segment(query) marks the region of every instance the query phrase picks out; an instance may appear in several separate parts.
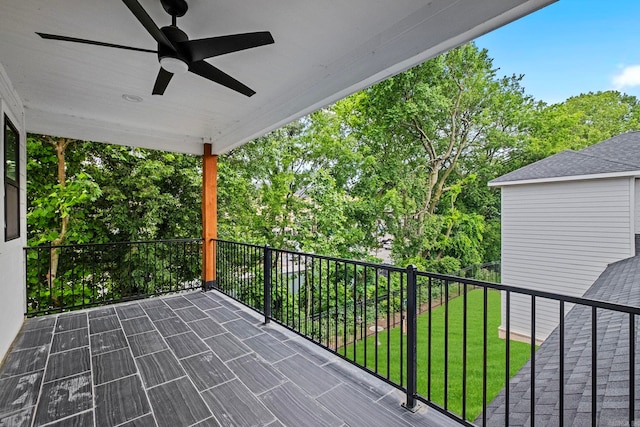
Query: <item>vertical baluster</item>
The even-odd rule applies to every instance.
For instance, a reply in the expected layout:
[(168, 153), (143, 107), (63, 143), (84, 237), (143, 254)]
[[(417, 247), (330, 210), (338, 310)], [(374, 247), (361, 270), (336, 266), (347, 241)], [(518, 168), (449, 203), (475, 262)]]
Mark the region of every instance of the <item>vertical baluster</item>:
[(448, 408), (448, 356), (449, 332), (448, 333), (449, 326), (449, 282), (447, 279), (444, 283), (444, 290), (445, 294), (444, 303), (445, 316), (444, 327), (444, 390), (444, 409), (447, 410)]
[(559, 400), (559, 426), (562, 427), (564, 420), (564, 374), (565, 368), (564, 364), (565, 340), (565, 332), (564, 309), (564, 300), (559, 300), (559, 318), (560, 322), (559, 329)]
[(531, 364), (531, 373), (530, 371), (531, 379), (531, 404), (530, 413), (531, 425), (535, 425), (535, 338), (536, 310), (536, 301), (535, 296), (531, 295), (531, 336), (530, 340)]
[(510, 296), (510, 292), (508, 289), (506, 292), (506, 305), (505, 312), (506, 332), (505, 347), (506, 345), (505, 354), (505, 422), (505, 426), (508, 427), (509, 425), (509, 407), (510, 389), (509, 385), (510, 375)]
[(487, 364), (488, 340), (487, 333), (488, 327), (487, 323), (488, 313), (488, 289), (485, 285), (483, 288), (483, 372), (482, 395), (482, 400), (483, 406), (482, 410), (483, 416), (483, 426), (486, 426), (486, 416), (487, 394)]
[(432, 362), (432, 279), (430, 276), (428, 279), (428, 340), (427, 344), (428, 348), (427, 350), (428, 354), (427, 375), (427, 397), (430, 402), (431, 400), (431, 384)]
[(466, 420), (466, 407), (467, 385), (467, 316), (467, 285), (465, 282), (463, 289), (463, 335), (462, 344), (463, 344), (462, 359), (462, 418)]
[(375, 334), (374, 338), (375, 360), (374, 364), (375, 372), (378, 373), (378, 353), (379, 355), (378, 346), (378, 318), (379, 314), (378, 313), (379, 295), (378, 291), (379, 283), (379, 271), (377, 267), (375, 270), (375, 292), (374, 307), (375, 311), (374, 328)]
[(592, 352), (592, 376), (591, 380), (592, 392), (592, 397), (591, 401), (592, 409), (592, 426), (595, 427), (597, 423), (597, 310), (595, 306), (592, 306)]
[(629, 418), (629, 426), (635, 425), (635, 356), (635, 340), (636, 336), (635, 331), (635, 315), (630, 313), (629, 316)]

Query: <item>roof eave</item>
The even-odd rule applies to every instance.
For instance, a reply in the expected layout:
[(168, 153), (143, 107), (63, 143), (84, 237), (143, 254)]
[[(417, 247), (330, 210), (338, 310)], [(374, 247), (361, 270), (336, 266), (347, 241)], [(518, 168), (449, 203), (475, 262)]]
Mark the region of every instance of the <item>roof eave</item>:
[(499, 182), (491, 181), (488, 184), (489, 187), (495, 187), (499, 188), (501, 187), (519, 185), (536, 184), (560, 182), (576, 181), (594, 179), (606, 179), (611, 178), (634, 177), (640, 177), (640, 170), (631, 170), (622, 172), (578, 175), (555, 177), (540, 178)]

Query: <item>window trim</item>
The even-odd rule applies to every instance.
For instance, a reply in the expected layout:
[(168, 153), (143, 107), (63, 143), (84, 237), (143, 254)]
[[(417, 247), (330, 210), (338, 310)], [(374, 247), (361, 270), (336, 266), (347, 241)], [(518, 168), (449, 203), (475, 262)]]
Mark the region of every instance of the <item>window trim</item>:
[[(2, 150), (3, 162), (2, 166), (3, 170), (4, 190), (4, 210), (5, 222), (4, 226), (5, 230), (5, 242), (20, 238), (21, 229), (20, 218), (20, 134), (16, 127), (5, 112), (4, 117), (3, 136), (3, 145)], [(17, 190), (18, 199), (16, 205), (16, 233), (9, 235), (7, 224), (8, 202), (7, 189), (10, 186)], [(16, 165), (15, 180), (8, 177), (7, 170), (7, 135), (9, 131), (15, 135), (15, 159)]]

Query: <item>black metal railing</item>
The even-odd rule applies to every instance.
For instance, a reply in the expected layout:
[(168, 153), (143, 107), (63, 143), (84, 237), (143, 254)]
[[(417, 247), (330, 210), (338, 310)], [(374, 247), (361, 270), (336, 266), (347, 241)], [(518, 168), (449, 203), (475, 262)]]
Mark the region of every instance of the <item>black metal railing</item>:
[[(549, 422), (563, 426), (566, 400), (565, 390), (567, 357), (565, 319), (569, 305), (575, 305), (573, 310), (584, 308), (587, 314), (579, 313), (581, 323), (591, 324), (591, 371), (580, 375), (590, 375), (592, 421), (595, 426), (603, 404), (598, 402), (598, 349), (603, 338), (597, 328), (598, 320), (612, 314), (625, 317), (630, 331), (619, 339), (629, 355), (625, 366), (618, 366), (616, 374), (628, 378), (627, 395), (616, 397), (626, 401), (624, 412), (632, 425), (635, 415), (635, 325), (640, 308), (590, 299), (520, 288), (479, 280), (418, 271), (413, 267), (402, 268), (225, 241), (215, 240), (217, 289), (265, 315), (265, 322), (274, 321), (292, 330), (405, 392), (407, 408), (413, 409), (419, 401), (466, 425), (488, 425), (489, 404), (500, 393), (504, 408), (497, 410), (504, 425), (511, 424), (510, 413), (528, 400), (528, 420), (536, 426), (540, 381), (548, 381), (548, 371), (542, 371), (536, 363), (536, 354), (543, 325), (555, 316), (557, 340), (548, 340), (545, 346), (557, 346), (548, 351), (559, 371), (557, 381), (548, 388), (556, 391), (552, 399), (560, 408), (558, 416)], [(513, 401), (510, 395), (521, 387), (505, 386), (518, 371), (528, 377), (529, 387), (525, 397), (519, 392), (519, 401)], [(524, 314), (528, 321), (523, 330), (513, 319)], [(555, 307), (554, 315), (549, 315), (549, 307)]]
[(177, 239), (171, 240), (54, 246), (38, 246), (25, 248), (26, 268), (27, 315), (52, 313), (91, 306), (118, 302), (166, 293), (200, 288), (202, 284), (202, 239)]

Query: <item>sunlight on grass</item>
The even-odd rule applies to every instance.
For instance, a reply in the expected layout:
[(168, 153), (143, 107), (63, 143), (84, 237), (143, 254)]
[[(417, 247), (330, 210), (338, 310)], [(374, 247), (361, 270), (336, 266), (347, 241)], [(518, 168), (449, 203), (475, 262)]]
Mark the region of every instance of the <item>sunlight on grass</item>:
[[(482, 412), (483, 321), (483, 290), (472, 290), (467, 295), (467, 364), (466, 419), (473, 420)], [(401, 328), (397, 327), (386, 331), (379, 332), (377, 338), (380, 345), (376, 345), (376, 336), (371, 336), (355, 344), (356, 362), (363, 366), (366, 348), (366, 367), (382, 376), (402, 385), (406, 385), (406, 371), (404, 356), (406, 349), (406, 335), (401, 335)], [(447, 409), (462, 416), (463, 340), (463, 296), (450, 300), (448, 310), (448, 338)], [(503, 389), (505, 382), (505, 340), (498, 338), (498, 330), (501, 320), (501, 292), (489, 290), (487, 294), (487, 405)], [(445, 307), (441, 306), (432, 311), (431, 400), (444, 408), (445, 358)], [(429, 323), (428, 312), (418, 316), (417, 357), (417, 392), (424, 397), (428, 397), (428, 329)], [(526, 362), (530, 356), (530, 345), (522, 342), (510, 341), (510, 376), (514, 375)], [(338, 350), (349, 359), (354, 361), (354, 344)]]

